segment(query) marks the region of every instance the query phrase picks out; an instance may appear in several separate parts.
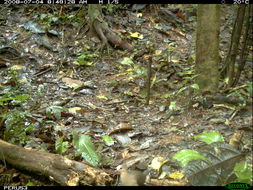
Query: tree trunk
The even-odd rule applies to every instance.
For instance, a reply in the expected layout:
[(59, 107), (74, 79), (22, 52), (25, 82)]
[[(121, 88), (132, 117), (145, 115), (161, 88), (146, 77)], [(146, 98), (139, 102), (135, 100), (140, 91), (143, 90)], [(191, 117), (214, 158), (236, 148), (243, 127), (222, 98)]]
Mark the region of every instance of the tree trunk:
[(197, 16), (197, 25), (196, 48), (196, 74), (199, 74), (196, 78), (198, 84), (202, 92), (216, 92), (218, 87), (219, 75), (218, 71), (219, 57), (219, 47), (220, 13), (220, 5), (206, 5), (198, 5)]

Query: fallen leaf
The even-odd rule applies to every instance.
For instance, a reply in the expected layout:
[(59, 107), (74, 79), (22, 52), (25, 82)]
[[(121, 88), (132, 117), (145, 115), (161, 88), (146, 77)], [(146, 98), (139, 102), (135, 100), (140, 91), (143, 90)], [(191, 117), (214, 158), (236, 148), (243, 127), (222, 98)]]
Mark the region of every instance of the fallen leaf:
[(79, 107), (71, 107), (73, 108), (69, 108), (68, 111), (73, 114), (77, 114), (78, 113), (83, 114), (87, 112), (87, 109)]
[(62, 78), (62, 80), (65, 84), (71, 88), (78, 88), (83, 86), (83, 82), (79, 80), (75, 80), (67, 77), (63, 77), (65, 78)]
[(123, 132), (130, 130), (133, 130), (133, 128), (130, 124), (122, 122), (121, 123), (114, 128), (114, 129), (109, 132), (109, 135), (116, 133)]
[(159, 170), (163, 164), (164, 164), (169, 160), (165, 158), (160, 156), (158, 156), (154, 158), (149, 166), (150, 167), (154, 169), (155, 170)]

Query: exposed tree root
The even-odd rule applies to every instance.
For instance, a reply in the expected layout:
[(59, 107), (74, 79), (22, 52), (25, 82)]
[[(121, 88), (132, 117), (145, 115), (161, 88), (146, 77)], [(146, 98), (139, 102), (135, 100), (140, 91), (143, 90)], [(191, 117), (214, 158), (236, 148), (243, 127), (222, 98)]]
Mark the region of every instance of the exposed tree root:
[(109, 43), (107, 42), (109, 42), (114, 45), (114, 46), (119, 47), (122, 49), (131, 51), (133, 48), (128, 42), (124, 41), (113, 32), (108, 26), (108, 24), (104, 21), (102, 13), (101, 6), (99, 5), (94, 4), (90, 4), (89, 7), (88, 13), (90, 21), (89, 20), (90, 26), (90, 30), (96, 33), (98, 36), (102, 41), (102, 45), (100, 49), (102, 49), (106, 46), (108, 51)]

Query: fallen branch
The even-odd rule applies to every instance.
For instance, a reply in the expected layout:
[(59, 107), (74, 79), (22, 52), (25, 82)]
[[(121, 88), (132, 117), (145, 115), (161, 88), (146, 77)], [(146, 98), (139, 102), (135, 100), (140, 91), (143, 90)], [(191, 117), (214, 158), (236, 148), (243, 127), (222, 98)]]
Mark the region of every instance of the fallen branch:
[(81, 183), (87, 185), (106, 185), (112, 182), (112, 178), (108, 174), (101, 170), (85, 164), (65, 158), (63, 156), (40, 151), (31, 149), (25, 149), (25, 148), (10, 144), (0, 139), (0, 160), (1, 160), (19, 169), (26, 170), (37, 174), (41, 174), (46, 176), (52, 179), (61, 185), (74, 186), (78, 185)]

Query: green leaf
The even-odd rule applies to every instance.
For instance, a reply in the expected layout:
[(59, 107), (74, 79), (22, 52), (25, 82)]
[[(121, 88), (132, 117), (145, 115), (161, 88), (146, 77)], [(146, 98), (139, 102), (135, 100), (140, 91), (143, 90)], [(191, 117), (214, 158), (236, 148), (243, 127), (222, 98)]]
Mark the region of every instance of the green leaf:
[(195, 83), (191, 85), (192, 88), (198, 90), (199, 90), (199, 85)]
[(210, 132), (203, 132), (202, 134), (194, 136), (194, 139), (197, 140), (199, 139), (207, 143), (208, 144), (210, 144), (216, 142), (224, 142), (224, 139), (220, 133), (216, 131), (212, 131)]
[(188, 88), (188, 86), (184, 87), (183, 87), (179, 89), (176, 93), (176, 95), (180, 94), (180, 93)]
[(46, 14), (41, 14), (40, 17), (41, 20), (45, 19), (48, 15)]
[(90, 137), (86, 135), (82, 135), (74, 134), (73, 137), (73, 144), (74, 146), (84, 159), (91, 164), (96, 167), (99, 165), (101, 159), (100, 157), (95, 150), (95, 147)]
[(252, 168), (249, 167), (247, 163), (248, 162), (243, 162), (241, 163), (237, 163), (235, 166), (233, 171), (236, 176), (237, 176), (238, 180), (238, 181), (243, 182), (250, 184), (252, 184)]
[(178, 103), (176, 101), (172, 101), (171, 103), (170, 101), (169, 110), (175, 110), (177, 107), (176, 103)]
[(80, 65), (88, 66), (92, 66), (93, 64), (93, 62), (84, 60), (77, 60), (79, 61), (74, 61), (73, 64)]
[(51, 17), (50, 21), (51, 20), (53, 22), (55, 22), (59, 20), (59, 18), (57, 17), (53, 17), (55, 16)]
[(167, 98), (170, 98), (172, 95), (168, 93), (166, 94), (164, 94), (160, 97), (165, 99)]
[(28, 186), (35, 186), (37, 185), (30, 181), (25, 185)]
[(2, 98), (1, 97), (0, 102), (10, 101), (8, 100), (13, 100), (15, 98), (10, 97), (8, 98)]
[(59, 138), (58, 138), (55, 143), (55, 147), (56, 151), (58, 154), (62, 154), (62, 153), (66, 152), (66, 151), (68, 148), (68, 142), (67, 141), (63, 142), (64, 136), (63, 136)]
[(177, 153), (172, 157), (177, 160), (182, 166), (186, 166), (191, 160), (198, 159), (207, 159), (207, 158), (203, 156), (199, 153), (198, 152), (193, 150), (185, 149), (186, 150), (182, 150)]
[(133, 64), (134, 64), (134, 63), (131, 58), (125, 57), (124, 57), (122, 61), (121, 60), (120, 64), (125, 65), (129, 65), (129, 66)]
[(195, 71), (191, 69), (189, 70), (188, 70), (181, 72), (180, 73), (184, 75), (190, 75), (194, 74)]
[(150, 87), (151, 89), (155, 83), (157, 78), (156, 73), (155, 75), (152, 79)]
[(60, 106), (51, 106), (47, 108), (46, 109), (46, 113), (47, 117), (52, 118), (54, 117), (55, 118), (58, 120), (62, 119), (61, 118), (61, 112), (64, 111), (64, 108)]
[(140, 92), (140, 97), (142, 98), (146, 98), (147, 96), (147, 89), (142, 89)]
[(162, 30), (162, 27), (157, 24), (156, 24), (154, 28), (160, 30)]
[(93, 57), (93, 55), (88, 53), (84, 53), (82, 54), (77, 58), (80, 59), (87, 59)]
[(21, 94), (23, 95), (15, 95), (15, 97), (2, 98), (1, 97), (0, 102), (3, 101), (1, 102), (12, 100), (24, 101), (29, 98), (30, 98), (30, 95), (26, 94)]
[(0, 117), (4, 119), (5, 121), (5, 128), (3, 136), (3, 139), (6, 140), (11, 143), (18, 143), (23, 144), (28, 140), (28, 136), (27, 133), (31, 133), (32, 132), (34, 128), (34, 124), (30, 124), (32, 123), (28, 120), (28, 116), (30, 119), (31, 115), (30, 113), (23, 110), (21, 111), (16, 110), (12, 110), (5, 114), (1, 114)]
[(246, 85), (247, 85), (246, 89), (249, 94), (249, 96), (252, 96), (252, 90), (253, 92), (252, 87), (252, 82), (247, 82)]
[(106, 145), (109, 146), (114, 145), (114, 141), (110, 136), (106, 135), (102, 136), (102, 137)]
[(114, 5), (110, 4), (107, 6), (107, 9), (110, 14), (114, 12), (113, 11)]
[(24, 101), (29, 98), (30, 98), (30, 95), (26, 94), (21, 94), (23, 95), (17, 95), (16, 94), (15, 99), (20, 101)]
[(147, 72), (145, 68), (141, 67), (138, 65), (134, 65), (133, 67), (133, 71), (139, 76), (143, 76), (143, 77), (147, 75)]

